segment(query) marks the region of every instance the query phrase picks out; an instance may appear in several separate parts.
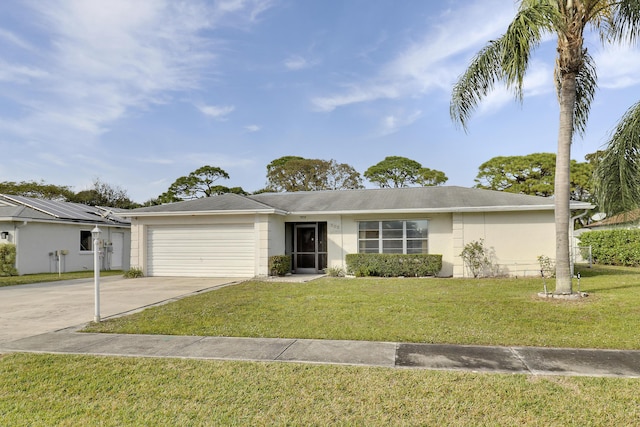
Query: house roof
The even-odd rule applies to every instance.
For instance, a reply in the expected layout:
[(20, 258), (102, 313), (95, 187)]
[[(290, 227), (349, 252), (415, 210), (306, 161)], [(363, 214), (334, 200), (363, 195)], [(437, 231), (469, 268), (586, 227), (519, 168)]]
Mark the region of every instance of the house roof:
[(141, 208), (135, 209), (130, 211), (126, 216), (134, 216), (139, 214), (152, 213), (172, 213), (172, 214), (197, 212), (218, 213), (286, 213), (286, 211), (279, 212), (275, 207), (268, 205), (252, 199), (252, 198), (231, 193), (226, 193), (220, 195), (185, 201)]
[(631, 211), (618, 214), (605, 219), (600, 221), (595, 222), (585, 226), (585, 228), (595, 228), (607, 226), (613, 226), (627, 224), (631, 224), (640, 222), (640, 209), (636, 209)]
[(107, 225), (129, 225), (130, 221), (121, 216), (122, 210), (111, 208), (97, 207), (74, 203), (39, 199), (21, 196), (0, 194), (0, 219), (15, 221), (33, 220), (40, 221), (74, 222)]
[[(180, 213), (187, 214), (196, 212), (205, 213), (252, 213), (263, 212), (303, 214), (321, 213), (325, 214), (346, 213), (421, 212), (425, 213), (511, 211), (536, 210), (554, 210), (554, 202), (552, 198), (547, 198), (480, 189), (451, 186), (419, 187), (403, 188), (275, 193), (264, 193), (248, 196), (229, 194), (164, 205), (135, 209), (129, 212), (128, 216), (172, 215)], [(572, 202), (572, 209), (587, 209), (593, 207), (587, 202)]]

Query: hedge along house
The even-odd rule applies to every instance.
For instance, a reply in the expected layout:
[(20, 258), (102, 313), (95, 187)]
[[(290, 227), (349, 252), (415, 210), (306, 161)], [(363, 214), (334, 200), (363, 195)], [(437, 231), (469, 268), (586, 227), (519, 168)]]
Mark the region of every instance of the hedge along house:
[(93, 240), (90, 231), (97, 225), (101, 231), (102, 269), (125, 270), (129, 268), (130, 252), (130, 221), (120, 216), (122, 210), (89, 206), (80, 204), (10, 195), (0, 195), (0, 244), (10, 243), (16, 245), (16, 268), (19, 274), (28, 274), (93, 270)]
[[(352, 253), (429, 253), (442, 255), (443, 265), (440, 276), (464, 277), (466, 273), (460, 254), (467, 243), (483, 239), (503, 273), (511, 275), (538, 275), (540, 270), (537, 256), (544, 255), (553, 258), (555, 253), (554, 199), (461, 187), (431, 187), (278, 193), (265, 193), (248, 196), (229, 194), (132, 210), (126, 215), (132, 218), (131, 265), (139, 267), (149, 276), (244, 277), (267, 276), (269, 256), (286, 254), (291, 256), (293, 274), (318, 273), (329, 267), (346, 268), (345, 255)], [(574, 201), (572, 209), (589, 209), (591, 204)]]

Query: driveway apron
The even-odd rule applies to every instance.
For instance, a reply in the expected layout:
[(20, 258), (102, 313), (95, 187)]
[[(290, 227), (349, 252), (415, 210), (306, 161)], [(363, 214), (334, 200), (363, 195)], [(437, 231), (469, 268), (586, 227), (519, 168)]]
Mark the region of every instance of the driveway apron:
[[(7, 342), (76, 325), (81, 325), (94, 320), (94, 279), (75, 280), (4, 287), (0, 287), (0, 343)], [(219, 278), (191, 278), (155, 277), (132, 279), (123, 279), (119, 277), (106, 277), (100, 279), (100, 314), (102, 319), (177, 298), (200, 291), (213, 289), (237, 282), (239, 279)]]

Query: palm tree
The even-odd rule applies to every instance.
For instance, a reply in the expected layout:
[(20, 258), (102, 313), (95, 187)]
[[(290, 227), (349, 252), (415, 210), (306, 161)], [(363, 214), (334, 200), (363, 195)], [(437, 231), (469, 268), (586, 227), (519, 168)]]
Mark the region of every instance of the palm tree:
[(469, 67), (454, 86), (450, 109), (452, 119), (466, 128), (467, 121), (481, 100), (499, 83), (514, 91), (516, 98), (521, 101), (523, 96), (523, 79), (528, 67), (530, 56), (546, 34), (555, 34), (557, 38), (557, 53), (554, 76), (560, 110), (555, 182), (556, 270), (556, 294), (572, 294), (569, 247), (570, 197), (570, 154), (572, 139), (575, 132), (584, 133), (591, 103), (595, 92), (597, 78), (593, 59), (584, 47), (584, 32), (589, 26), (598, 32), (603, 43), (635, 43), (640, 33), (640, 0), (521, 0), (517, 14), (505, 32), (499, 39), (491, 41), (474, 57)]
[(640, 206), (640, 168), (640, 102), (638, 102), (625, 113), (611, 136), (606, 149), (599, 154), (594, 175), (595, 193), (601, 210), (611, 215), (630, 211)]

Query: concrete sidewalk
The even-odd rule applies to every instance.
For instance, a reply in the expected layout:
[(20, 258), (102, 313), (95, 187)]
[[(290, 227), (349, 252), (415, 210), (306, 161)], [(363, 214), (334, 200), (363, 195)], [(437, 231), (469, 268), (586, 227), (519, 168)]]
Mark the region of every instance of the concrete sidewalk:
[(208, 337), (188, 336), (104, 334), (81, 333), (70, 328), (0, 344), (0, 352), (23, 352), (143, 357), (154, 357), (311, 363), (320, 364), (334, 364), (396, 368), (408, 368), (539, 375), (554, 375), (640, 378), (640, 351), (511, 347), (467, 346), (434, 344), (293, 339)]

